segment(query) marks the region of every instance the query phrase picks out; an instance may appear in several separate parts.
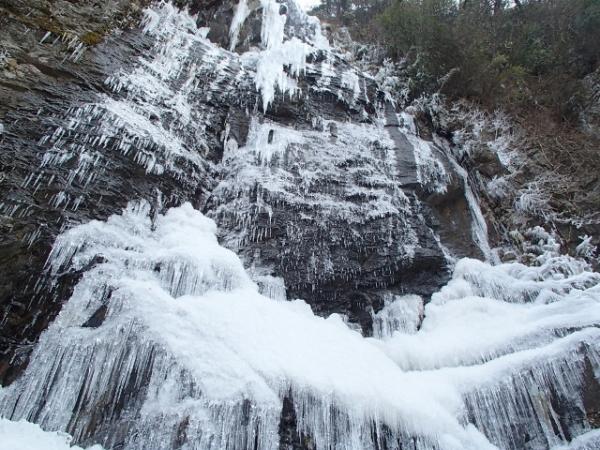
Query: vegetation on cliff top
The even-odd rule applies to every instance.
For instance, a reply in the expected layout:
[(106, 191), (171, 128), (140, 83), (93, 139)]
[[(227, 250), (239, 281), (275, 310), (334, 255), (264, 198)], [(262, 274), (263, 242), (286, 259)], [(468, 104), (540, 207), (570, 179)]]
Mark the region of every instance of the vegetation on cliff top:
[(314, 11), (325, 20), (337, 22), (347, 26), (357, 39), (385, 45), (391, 58), (406, 59), (415, 93), (441, 91), (452, 98), (466, 97), (488, 107), (500, 106), (508, 109), (541, 106), (550, 108), (559, 118), (569, 120), (574, 118), (580, 105), (582, 93), (580, 80), (598, 68), (600, 56), (600, 0), (460, 0), (326, 0)]

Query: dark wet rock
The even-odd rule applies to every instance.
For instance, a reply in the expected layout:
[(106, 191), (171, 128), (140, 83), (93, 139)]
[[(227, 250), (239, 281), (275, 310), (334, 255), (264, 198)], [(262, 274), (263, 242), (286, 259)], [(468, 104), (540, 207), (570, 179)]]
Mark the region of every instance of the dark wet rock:
[(100, 326), (104, 322), (108, 309), (107, 305), (100, 306), (88, 320), (82, 324), (82, 327), (96, 328)]
[(594, 428), (600, 428), (600, 384), (594, 373), (594, 370), (591, 363), (587, 357), (585, 361), (585, 366), (583, 388), (584, 386), (583, 395), (583, 405), (585, 410), (586, 418), (590, 425)]
[(296, 413), (291, 392), (286, 396), (284, 397), (279, 427), (279, 446), (280, 450), (313, 450), (314, 446), (311, 443), (311, 438), (298, 431)]

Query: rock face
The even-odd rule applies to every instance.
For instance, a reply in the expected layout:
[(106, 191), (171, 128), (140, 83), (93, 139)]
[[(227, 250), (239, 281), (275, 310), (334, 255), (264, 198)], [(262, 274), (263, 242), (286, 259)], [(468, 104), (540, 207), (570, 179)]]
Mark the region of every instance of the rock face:
[[(5, 275), (0, 291), (3, 316), (0, 374), (7, 384), (25, 364), (32, 345), (61, 307), (77, 274), (64, 274), (65, 279), (48, 289), (43, 269), (50, 246), (59, 232), (77, 223), (103, 218), (122, 209), (130, 199), (147, 198), (159, 209), (189, 201), (217, 219), (226, 244), (242, 254), (249, 267), (256, 267), (258, 277), (282, 277), (290, 298), (304, 298), (321, 314), (342, 313), (370, 333), (370, 309), (381, 309), (385, 292), (414, 292), (428, 296), (448, 279), (447, 263), (438, 237), (458, 256), (481, 255), (469, 232), (472, 221), (460, 178), (445, 161), (446, 180), (421, 180), (419, 170), (426, 171), (430, 161), (414, 162), (415, 149), (444, 158), (435, 145), (419, 140), (409, 122), (401, 124), (388, 104), (385, 114), (375, 114), (382, 106), (375, 81), (352, 68), (336, 53), (311, 46), (293, 89), (302, 95), (276, 95), (265, 112), (260, 111), (265, 92), (256, 92), (248, 53), (241, 57), (218, 46), (231, 47), (230, 25), (237, 6), (226, 2), (188, 4), (200, 26), (211, 25), (207, 37), (219, 45), (206, 44), (192, 22), (171, 24), (189, 30), (175, 36), (172, 31), (132, 29), (116, 33), (105, 27), (92, 44), (88, 29), (101, 29), (97, 8), (66, 3), (40, 6), (33, 17), (25, 20), (20, 2), (3, 7), (2, 75), (3, 80), (2, 131), (2, 271)], [(248, 16), (239, 29), (236, 48), (240, 53), (261, 42), (262, 9), (258, 3), (248, 5)], [(292, 4), (288, 5), (284, 34), (311, 40), (319, 28)], [(109, 24), (121, 24), (136, 11), (119, 3), (103, 6)], [(146, 17), (146, 25), (166, 18)], [(43, 16), (46, 6), (58, 19)]]
[[(503, 448), (545, 448), (589, 431), (597, 421), (597, 381), (592, 374), (598, 364), (594, 329), (597, 311), (590, 305), (598, 278), (576, 261), (558, 256), (551, 237), (538, 233), (530, 239), (544, 248), (535, 254), (543, 268), (459, 266), (448, 289), (437, 294), (431, 316), (454, 296), (489, 297), (497, 309), (484, 318), (518, 320), (520, 305), (541, 298), (533, 307), (554, 318), (540, 330), (527, 322), (506, 342), (491, 338), (479, 345), (477, 336), (459, 333), (470, 325), (460, 322), (449, 337), (459, 336), (456, 349), (476, 347), (454, 359), (414, 340), (415, 349), (440, 358), (397, 357), (395, 347), (377, 349), (349, 328), (390, 340), (394, 332), (418, 333), (429, 298), (451, 279), (454, 262), (463, 256), (495, 261), (487, 239), (487, 228), (470, 175), (444, 137), (419, 132), (418, 120), (409, 112), (397, 110), (384, 84), (349, 62), (347, 56), (329, 44), (317, 21), (305, 15), (294, 1), (187, 1), (155, 4), (141, 11), (142, 3), (41, 2), (32, 17), (22, 14), (24, 2), (10, 2), (1, 7), (0, 58), (0, 114), (0, 229), (0, 380), (4, 386), (0, 415), (26, 419), (73, 434), (77, 442), (115, 448), (349, 449), (414, 448), (490, 448), (488, 439)], [(509, 364), (517, 372), (503, 385), (490, 375), (489, 385), (459, 369), (539, 346), (545, 351)], [(418, 413), (432, 421), (441, 407), (440, 430), (415, 425), (402, 407), (385, 397), (398, 378), (426, 398)], [(314, 362), (297, 337), (304, 327), (324, 335), (323, 341), (307, 336), (323, 366), (347, 367), (348, 373), (324, 372), (308, 381), (287, 358), (296, 351), (304, 368)], [(237, 306), (236, 288), (257, 308), (246, 311), (248, 317), (210, 309), (197, 312), (206, 302), (185, 302), (221, 291), (224, 303)], [(479, 170), (491, 178), (503, 172), (503, 164), (493, 151), (483, 148), (472, 154)], [(584, 319), (539, 307), (564, 296), (591, 311)], [(432, 392), (402, 370), (442, 371), (433, 381), (446, 387), (448, 373), (455, 385)], [(241, 375), (247, 389), (228, 402), (219, 397), (221, 382)], [(254, 336), (262, 346), (255, 348), (237, 335), (216, 339), (223, 330), (256, 330), (262, 323), (266, 330)], [(192, 341), (200, 336), (204, 351), (186, 353), (172, 338), (173, 329)], [(385, 413), (369, 405), (354, 410), (347, 404), (366, 398), (361, 389), (380, 383), (369, 390)], [(231, 369), (224, 356), (240, 345), (244, 370)], [(330, 381), (352, 375), (342, 393), (324, 394)], [(567, 375), (545, 382), (527, 371)], [(343, 351), (355, 347), (364, 353), (366, 363)], [(449, 318), (470, 317), (468, 312), (449, 308)], [(293, 298), (303, 299), (314, 313), (330, 319), (316, 318)], [(275, 346), (278, 336), (287, 336), (289, 349)], [(256, 362), (257, 348), (275, 359)], [(270, 330), (270, 318), (282, 320), (281, 329)], [(555, 346), (549, 336), (567, 337)], [(174, 329), (160, 328), (169, 317)], [(506, 417), (519, 416), (514, 427)]]
[[(106, 196), (107, 192), (93, 194), (84, 186), (78, 185), (79, 195), (90, 195), (95, 198), (74, 213), (54, 203), (67, 173), (46, 171), (45, 179), (37, 178), (45, 151), (55, 143), (40, 141), (63, 127), (68, 108), (95, 101), (99, 93), (106, 90), (104, 82), (108, 75), (128, 65), (132, 57), (143, 51), (144, 43), (137, 33), (125, 31), (118, 37), (110, 35), (108, 26), (123, 26), (129, 19), (134, 20), (135, 2), (105, 2), (104, 8), (87, 1), (76, 5), (67, 1), (51, 2), (30, 2), (8, 1), (0, 5), (0, 23), (2, 28), (0, 44), (0, 141), (1, 151), (0, 212), (0, 265), (3, 276), (0, 282), (0, 303), (2, 307), (2, 328), (0, 332), (0, 377), (5, 383), (11, 381), (26, 361), (32, 345), (60, 309), (61, 303), (69, 294), (69, 281), (54, 289), (42, 289), (44, 264), (51, 246), (60, 230), (72, 223), (105, 217), (126, 204), (119, 182), (112, 177), (104, 177), (100, 183), (104, 191), (116, 188), (118, 198)], [(139, 179), (140, 185), (129, 187), (130, 192), (143, 192), (145, 181)], [(97, 44), (88, 52), (84, 51), (93, 37)], [(123, 174), (132, 170), (123, 164), (118, 170)], [(74, 138), (66, 135), (62, 142)], [(131, 181), (130, 174), (124, 177)]]

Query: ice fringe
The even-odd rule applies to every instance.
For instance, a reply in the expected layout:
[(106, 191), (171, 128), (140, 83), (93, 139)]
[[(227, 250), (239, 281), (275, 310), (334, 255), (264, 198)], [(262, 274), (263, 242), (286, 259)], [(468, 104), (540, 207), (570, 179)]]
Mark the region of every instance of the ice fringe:
[(393, 295), (389, 295), (384, 300), (384, 307), (377, 313), (372, 313), (373, 323), (373, 336), (380, 339), (384, 339), (391, 338), (396, 332), (412, 334), (417, 332), (421, 324), (423, 317), (423, 299), (417, 295), (407, 295), (401, 296)]
[[(328, 51), (328, 44), (322, 34), (319, 26), (315, 26), (313, 35), (305, 42), (295, 37), (285, 40), (285, 29), (287, 18), (287, 6), (280, 3), (275, 0), (261, 0), (262, 14), (261, 35), (262, 49), (245, 53), (242, 58), (245, 63), (255, 67), (255, 84), (262, 97), (262, 108), (265, 113), (274, 100), (278, 89), (282, 95), (294, 96), (298, 91), (296, 79), (306, 70), (308, 56), (319, 51)], [(230, 50), (234, 49), (237, 42), (240, 29), (249, 13), (247, 0), (240, 0), (235, 13), (230, 29), (231, 45)], [(351, 89), (356, 89), (354, 83)]]
[[(580, 416), (568, 416), (573, 422), (562, 435), (553, 432), (550, 394), (574, 401), (583, 387), (583, 369), (590, 363), (597, 373), (600, 312), (598, 280), (589, 277), (585, 286), (574, 286), (568, 276), (560, 280), (543, 266), (534, 269), (493, 267), (470, 259), (459, 262), (454, 280), (426, 306), (426, 317), (419, 332), (411, 335), (396, 333), (384, 341), (362, 337), (335, 315), (325, 319), (314, 316), (304, 301), (275, 301), (260, 294), (235, 254), (217, 244), (215, 223), (186, 204), (151, 219), (148, 203), (132, 203), (124, 213), (73, 228), (57, 239), (47, 266), (55, 277), (69, 270), (84, 274), (58, 317), (42, 337), (24, 377), (0, 392), (1, 415), (13, 419), (34, 421), (46, 429), (70, 432), (78, 442), (100, 443), (108, 447), (122, 443), (128, 449), (169, 448), (183, 431), (189, 449), (278, 449), (278, 430), (283, 398), (292, 396), (295, 410), (297, 432), (310, 437), (316, 449), (376, 449), (395, 442), (414, 443), (418, 449), (495, 449), (478, 429), (501, 448), (521, 448), (510, 422), (522, 418), (537, 441), (560, 445), (568, 433), (580, 434), (590, 428)], [(552, 302), (534, 300), (524, 288), (522, 302), (480, 297), (485, 276), (470, 284), (468, 275), (504, 270), (516, 278), (532, 278), (553, 293)], [(535, 402), (531, 392), (541, 392)], [(585, 277), (581, 267), (575, 276)]]
[(235, 11), (230, 27), (229, 35), (230, 39), (230, 51), (233, 51), (237, 45), (238, 42), (240, 29), (246, 19), (251, 12), (248, 6), (247, 0), (240, 0), (235, 9)]

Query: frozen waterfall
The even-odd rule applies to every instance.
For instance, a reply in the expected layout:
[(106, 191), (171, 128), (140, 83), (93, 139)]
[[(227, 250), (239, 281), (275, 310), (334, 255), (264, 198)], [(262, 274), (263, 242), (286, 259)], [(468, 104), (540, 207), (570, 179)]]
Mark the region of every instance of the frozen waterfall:
[[(139, 33), (151, 44), (136, 61), (105, 79), (105, 91), (86, 103), (70, 106), (38, 144), (41, 161), (23, 178), (22, 188), (34, 192), (47, 185), (55, 192), (46, 202), (66, 216), (35, 289), (51, 290), (70, 279), (73, 289), (57, 317), (39, 337), (23, 375), (0, 391), (0, 448), (69, 448), (70, 442), (89, 449), (316, 450), (521, 450), (579, 450), (600, 448), (599, 422), (590, 407), (600, 394), (600, 276), (581, 260), (560, 253), (553, 236), (540, 229), (529, 230), (537, 254), (531, 265), (498, 262), (488, 240), (486, 222), (467, 174), (439, 136), (431, 141), (420, 136), (410, 113), (393, 111), (375, 77), (352, 66), (324, 36), (317, 20), (306, 16), (292, 0), (241, 0), (232, 12), (226, 49), (209, 40), (209, 29), (197, 27), (196, 18), (167, 2), (157, 2), (144, 11)], [(102, 220), (74, 220), (87, 188), (109, 195), (96, 181), (120, 164), (158, 180), (155, 192), (138, 192), (125, 209)], [(465, 250), (440, 232), (437, 198), (459, 197), (467, 222), (455, 224), (469, 242)], [(380, 302), (364, 303), (362, 312), (344, 311), (343, 290), (368, 291)], [(261, 19), (260, 42), (252, 43), (243, 29), (247, 21)], [(0, 203), (2, 213), (16, 218), (33, 212)], [(433, 294), (417, 286), (449, 273)], [(183, 188), (165, 196), (161, 188), (175, 184)], [(24, 237), (33, 245), (38, 232), (31, 232)], [(416, 273), (414, 284), (405, 280)]]
[[(401, 442), (423, 449), (523, 448), (524, 440), (510, 429), (521, 420), (528, 424), (528, 444), (541, 448), (563, 444), (566, 437), (591, 432), (581, 403), (587, 377), (599, 371), (600, 278), (568, 257), (552, 256), (537, 268), (515, 264), (494, 266), (468, 259), (458, 262), (452, 281), (426, 305), (420, 330), (400, 326), (379, 338), (364, 338), (335, 315), (325, 318), (316, 317), (302, 300), (281, 302), (261, 295), (235, 254), (217, 244), (215, 223), (187, 204), (151, 218), (149, 204), (138, 203), (104, 222), (95, 221), (66, 231), (56, 243), (47, 266), (51, 274), (72, 270), (84, 272), (70, 299), (41, 340), (23, 377), (0, 393), (3, 416), (38, 423), (45, 429), (69, 432), (78, 442), (99, 441), (108, 448), (169, 448), (181, 438), (185, 448), (277, 448), (281, 412), (285, 398), (293, 399), (297, 431), (319, 449), (375, 449)], [(573, 402), (570, 411), (555, 412), (563, 402)], [(396, 310), (401, 314), (420, 314), (410, 308)], [(556, 266), (570, 269), (566, 275), (553, 271)]]

